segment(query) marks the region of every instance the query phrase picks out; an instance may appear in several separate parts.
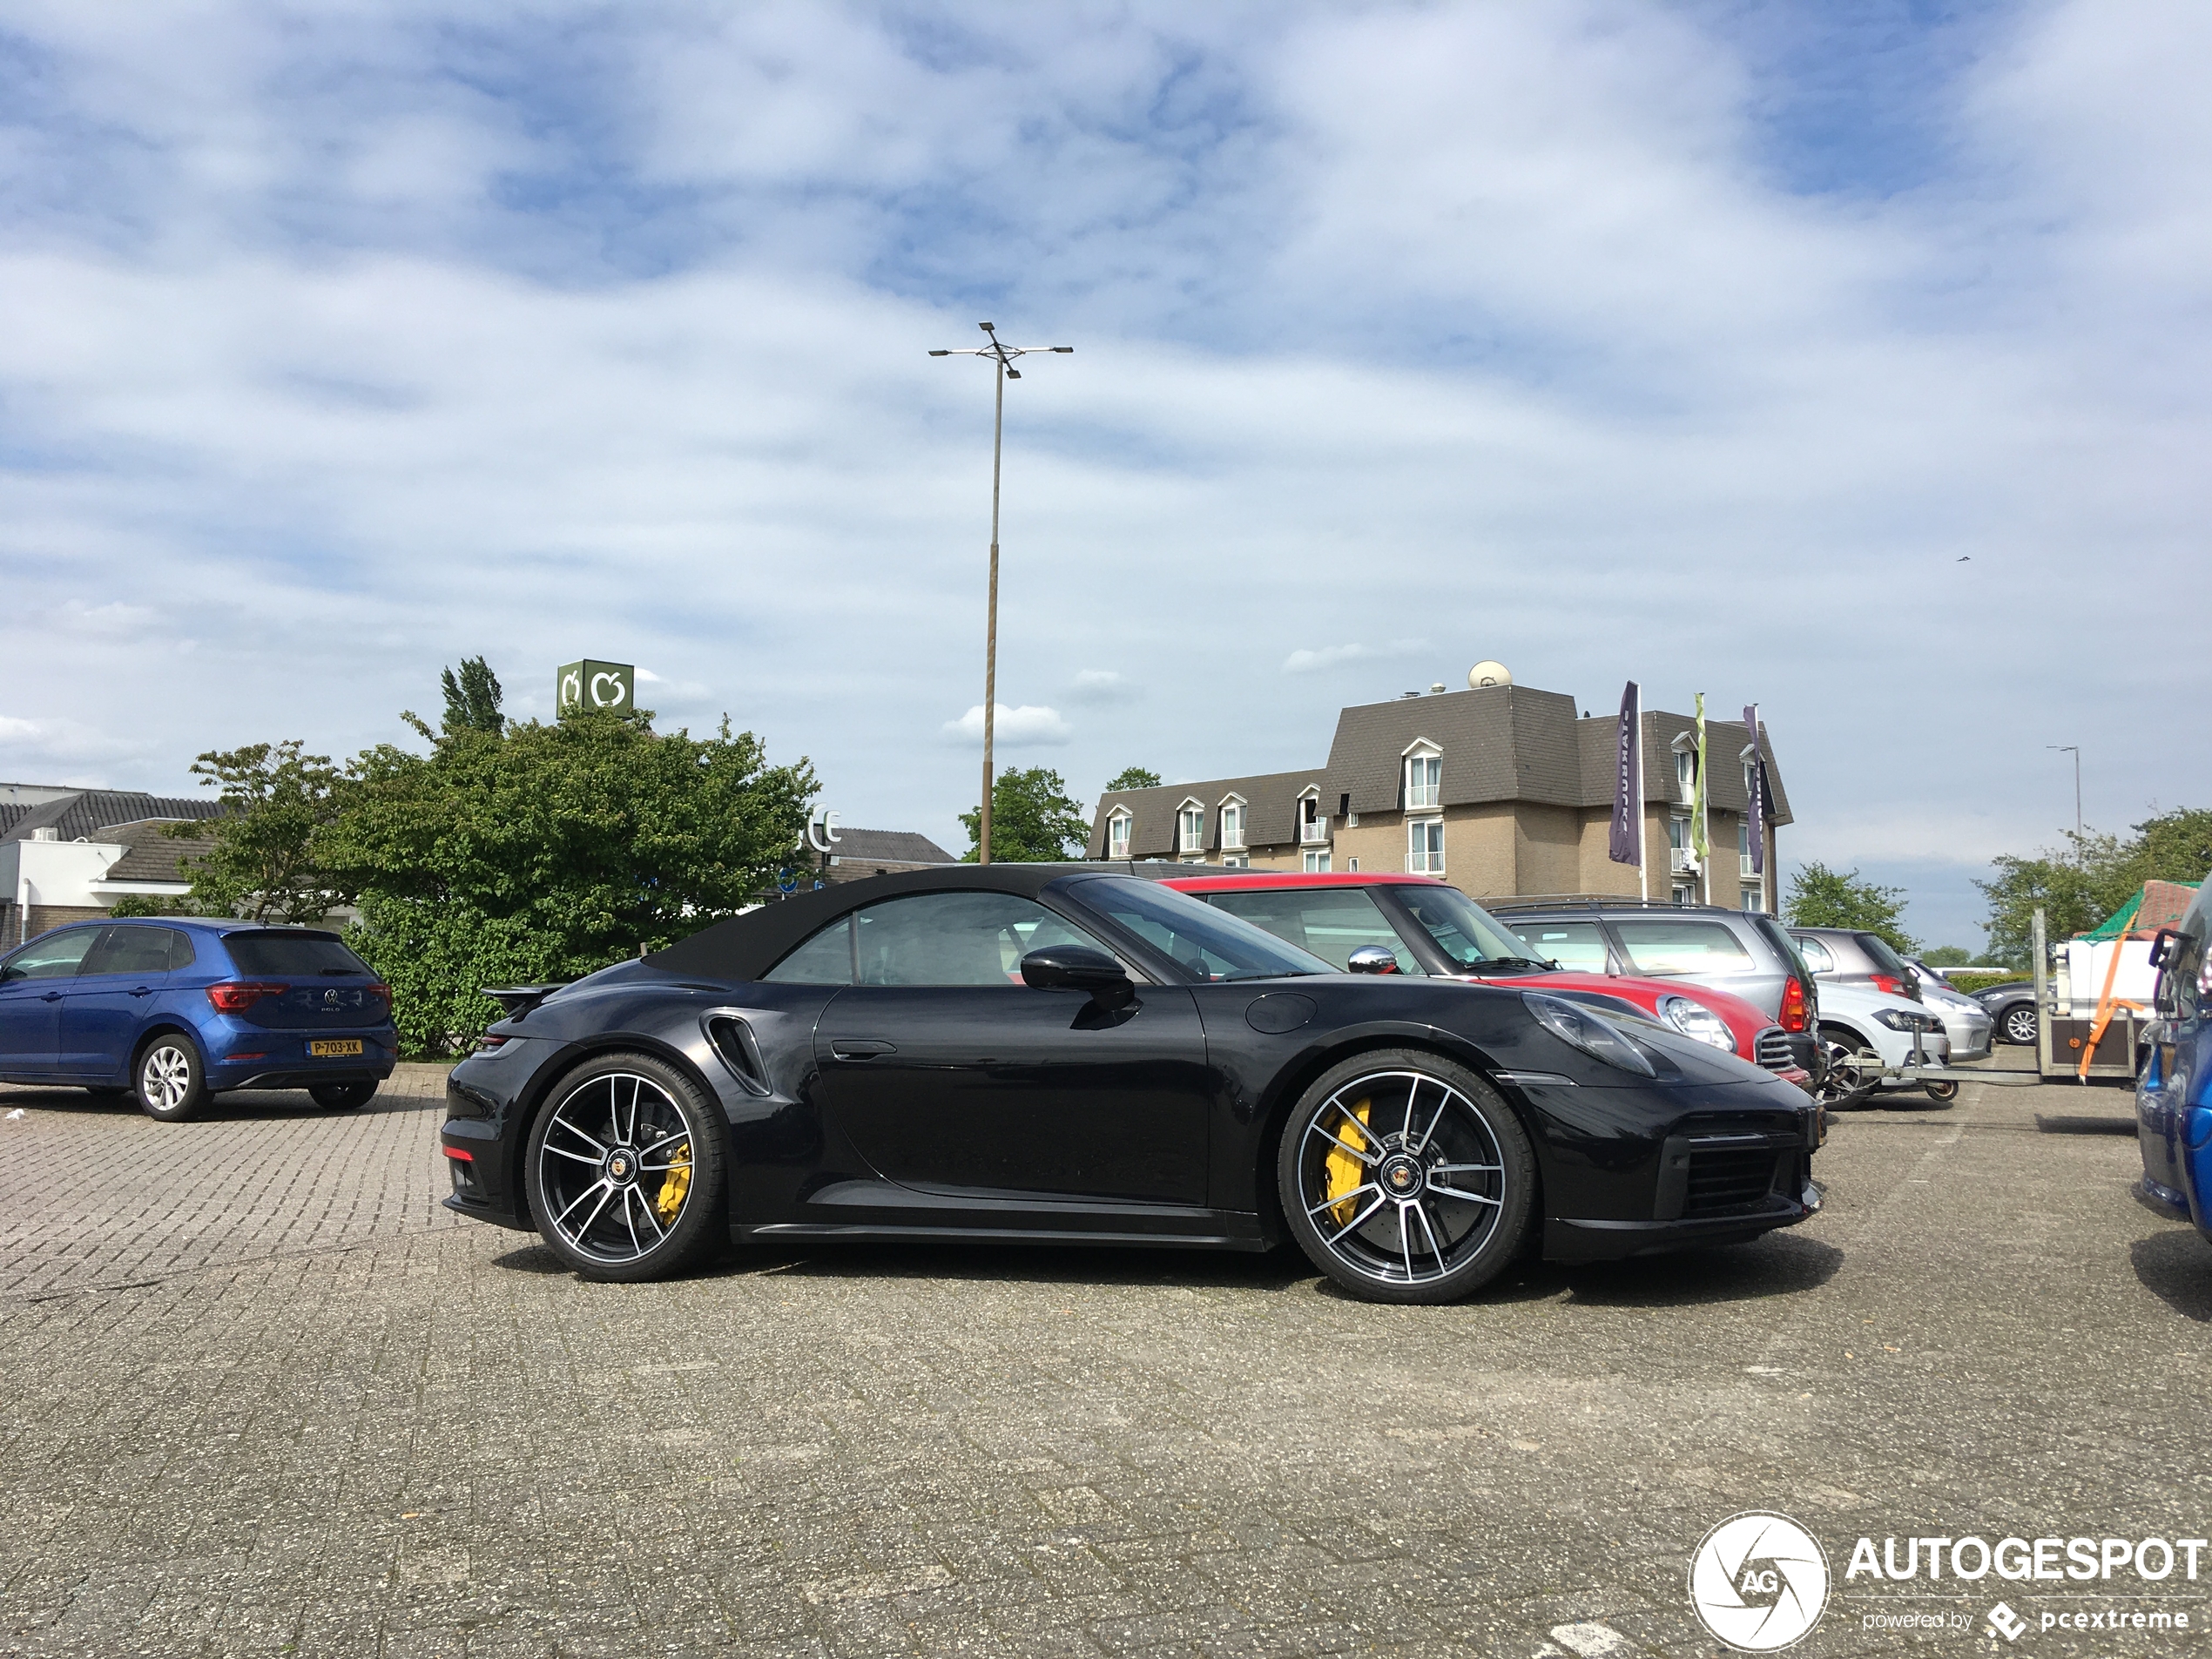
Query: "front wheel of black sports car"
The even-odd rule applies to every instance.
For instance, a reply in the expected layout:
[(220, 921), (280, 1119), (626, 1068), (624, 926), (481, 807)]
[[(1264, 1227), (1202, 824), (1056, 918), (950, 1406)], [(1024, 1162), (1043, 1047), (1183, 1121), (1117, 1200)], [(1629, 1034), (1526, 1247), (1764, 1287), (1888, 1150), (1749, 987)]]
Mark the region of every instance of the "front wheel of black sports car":
[(658, 1058), (638, 1053), (599, 1056), (563, 1079), (533, 1126), (525, 1157), (529, 1194), (540, 1233), (550, 1248), (584, 1278), (621, 1283), (664, 1278), (707, 1258), (725, 1244), (724, 1143), (714, 1120), (715, 1109), (680, 1072)]
[(1306, 1091), (1289, 1114), (1278, 1154), (1278, 1187), (1290, 1230), (1312, 1263), (1337, 1284), (1363, 1299), (1398, 1303), (1444, 1303), (1467, 1295), (1497, 1275), (1517, 1256), (1534, 1219), (1536, 1163), (1526, 1133), (1504, 1100), (1476, 1074), (1440, 1056), (1414, 1049), (1364, 1054), (1328, 1071)]

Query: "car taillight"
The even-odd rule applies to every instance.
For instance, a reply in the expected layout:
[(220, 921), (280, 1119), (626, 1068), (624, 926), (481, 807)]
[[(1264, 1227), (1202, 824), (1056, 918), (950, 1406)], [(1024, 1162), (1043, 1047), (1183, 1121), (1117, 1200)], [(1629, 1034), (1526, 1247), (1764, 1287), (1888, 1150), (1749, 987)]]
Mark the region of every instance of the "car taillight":
[(1804, 1032), (1807, 1025), (1807, 1001), (1803, 982), (1794, 975), (1786, 980), (1779, 1012), (1779, 1022), (1786, 1032), (1794, 1034)]
[(392, 1001), (392, 990), (388, 984), (378, 982), (364, 988), (365, 995), (381, 1000), (388, 1010)]
[(1875, 988), (1885, 994), (1919, 1001), (1918, 988), (1887, 974), (1877, 974), (1869, 976)]
[(280, 983), (229, 981), (208, 986), (206, 995), (215, 1009), (226, 1014), (243, 1013), (262, 999), (284, 996), (289, 987)]
[(488, 1031), (478, 1037), (475, 1045), (476, 1052), (484, 1052), (497, 1049), (510, 1039), (507, 1035), (492, 1033)]

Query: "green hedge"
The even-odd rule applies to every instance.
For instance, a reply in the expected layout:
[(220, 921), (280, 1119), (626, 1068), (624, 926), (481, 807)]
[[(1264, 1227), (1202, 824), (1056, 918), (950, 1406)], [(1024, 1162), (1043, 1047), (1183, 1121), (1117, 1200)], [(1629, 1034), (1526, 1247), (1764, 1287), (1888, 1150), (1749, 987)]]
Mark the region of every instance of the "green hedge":
[(1955, 972), (1946, 976), (1946, 982), (1953, 988), (1969, 995), (1993, 986), (2033, 977), (2026, 973), (1999, 969), (1983, 971)]

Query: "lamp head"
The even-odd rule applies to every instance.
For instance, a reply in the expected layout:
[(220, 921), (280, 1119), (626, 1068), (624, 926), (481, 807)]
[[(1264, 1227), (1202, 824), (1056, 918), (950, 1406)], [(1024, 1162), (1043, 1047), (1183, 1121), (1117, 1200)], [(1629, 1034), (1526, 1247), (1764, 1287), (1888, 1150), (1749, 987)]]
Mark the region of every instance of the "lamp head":
[(927, 354), (934, 356), (942, 356), (950, 354), (949, 349), (930, 349)]
[(979, 322), (979, 327), (988, 334), (993, 333), (995, 326), (988, 321)]

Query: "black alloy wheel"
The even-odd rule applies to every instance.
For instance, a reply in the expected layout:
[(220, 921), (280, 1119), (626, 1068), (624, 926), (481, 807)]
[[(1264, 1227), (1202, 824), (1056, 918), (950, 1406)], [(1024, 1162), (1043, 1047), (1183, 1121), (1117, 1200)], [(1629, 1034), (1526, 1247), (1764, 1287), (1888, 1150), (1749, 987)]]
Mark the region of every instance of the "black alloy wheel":
[(179, 1035), (169, 1033), (158, 1035), (141, 1050), (135, 1065), (135, 1094), (142, 1110), (159, 1122), (183, 1122), (195, 1114), (209, 1099), (202, 1063), (192, 1042)]
[(725, 1202), (726, 1157), (718, 1111), (676, 1068), (645, 1054), (616, 1054), (597, 1057), (563, 1079), (533, 1124), (525, 1158), (529, 1199), (539, 1231), (549, 1247), (583, 1278), (628, 1283), (665, 1277), (718, 1254), (728, 1244)]
[(2000, 1028), (2005, 1042), (2018, 1046), (2031, 1046), (2036, 1042), (2038, 1035), (2038, 1015), (2033, 1002), (2020, 1002), (2006, 1009), (2000, 1022)]
[(1332, 1069), (1309, 1088), (1289, 1114), (1278, 1150), (1278, 1189), (1291, 1232), (1312, 1263), (1336, 1284), (1365, 1300), (1408, 1304), (1442, 1304), (1465, 1296), (1498, 1275), (1520, 1251), (1534, 1223), (1537, 1170), (1528, 1138), (1513, 1111), (1490, 1084), (1464, 1067), (1423, 1050), (1387, 1050), (1361, 1055)]
[(330, 1110), (349, 1110), (361, 1107), (376, 1094), (379, 1085), (374, 1080), (320, 1084), (311, 1088), (309, 1093), (317, 1104)]
[(1861, 1042), (1856, 1034), (1840, 1028), (1823, 1028), (1819, 1036), (1828, 1061), (1826, 1073), (1815, 1093), (1816, 1101), (1831, 1112), (1860, 1105), (1876, 1091), (1883, 1068), (1878, 1055)]

